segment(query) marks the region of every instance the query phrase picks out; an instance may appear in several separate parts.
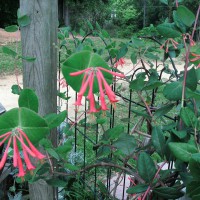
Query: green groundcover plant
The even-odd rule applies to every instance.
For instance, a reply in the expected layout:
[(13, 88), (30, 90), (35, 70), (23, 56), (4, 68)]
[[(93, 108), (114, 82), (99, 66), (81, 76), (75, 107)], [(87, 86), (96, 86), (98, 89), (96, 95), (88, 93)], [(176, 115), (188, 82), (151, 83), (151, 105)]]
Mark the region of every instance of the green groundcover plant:
[[(200, 11), (199, 7), (196, 15), (178, 1), (174, 1), (173, 22), (167, 20), (156, 27), (145, 28), (145, 36), (132, 37), (128, 42), (118, 43), (112, 39), (108, 33), (97, 24), (95, 28), (88, 22), (88, 30), (82, 30), (77, 34), (68, 27), (61, 27), (58, 32), (59, 46), (61, 57), (60, 62), (64, 78), (60, 83), (65, 86), (70, 87), (78, 94), (74, 106), (77, 113), (84, 104), (82, 100), (86, 98), (88, 105), (86, 109), (87, 115), (91, 115), (94, 123), (102, 127), (101, 135), (97, 144), (93, 147), (97, 152), (97, 156), (89, 163), (83, 165), (79, 163), (78, 165), (69, 163), (69, 155), (73, 147), (73, 139), (66, 141), (62, 138), (58, 146), (54, 148), (48, 137), (50, 130), (59, 126), (67, 118), (67, 111), (42, 116), (38, 116), (38, 99), (33, 89), (23, 88), (16, 85), (12, 87), (13, 93), (19, 95), (19, 108), (12, 109), (0, 116), (0, 146), (4, 145), (0, 162), (0, 169), (4, 169), (7, 159), (13, 168), (13, 176), (18, 183), (22, 184), (26, 182), (33, 183), (39, 179), (43, 179), (52, 186), (62, 188), (63, 198), (70, 199), (94, 199), (94, 197), (79, 180), (82, 174), (97, 167), (104, 167), (111, 168), (119, 173), (128, 175), (131, 185), (126, 191), (131, 199), (178, 199), (185, 194), (194, 200), (200, 199), (200, 125), (199, 121), (200, 111), (200, 94), (199, 90), (200, 70), (200, 52), (198, 44), (194, 38)], [(105, 129), (107, 121), (110, 117), (110, 108), (118, 110), (122, 100), (117, 99), (117, 94), (122, 94), (121, 83), (125, 85), (125, 90), (133, 98), (142, 104), (141, 109), (129, 109), (136, 117), (124, 121), (133, 126), (130, 132), (125, 131), (124, 125), (119, 123), (114, 127)], [(96, 195), (101, 199), (115, 199), (115, 192), (110, 192), (100, 180), (97, 185)], [(30, 22), (29, 16), (19, 16), (18, 21), (19, 26), (15, 25), (6, 27), (7, 32), (16, 32), (20, 26), (27, 26)], [(127, 52), (129, 52), (132, 63), (135, 67), (130, 74), (123, 73), (120, 67), (124, 65)], [(19, 55), (14, 51), (5, 46), (3, 52), (10, 55), (15, 59), (24, 59), (31, 62), (38, 58), (24, 57)], [(65, 138), (73, 134), (74, 124), (68, 124), (64, 130)], [(91, 36), (99, 37), (105, 46), (100, 48), (94, 44)], [(74, 48), (68, 47), (69, 35), (73, 35), (74, 43)], [(57, 95), (65, 101), (69, 99), (60, 91)], [(70, 177), (76, 180), (73, 187), (69, 187)], [(56, 161), (55, 168), (51, 165)], [(167, 0), (161, 2), (167, 4)], [(181, 63), (179, 69), (177, 63)], [(135, 120), (132, 124), (129, 120)], [(39, 146), (43, 149), (41, 153)]]

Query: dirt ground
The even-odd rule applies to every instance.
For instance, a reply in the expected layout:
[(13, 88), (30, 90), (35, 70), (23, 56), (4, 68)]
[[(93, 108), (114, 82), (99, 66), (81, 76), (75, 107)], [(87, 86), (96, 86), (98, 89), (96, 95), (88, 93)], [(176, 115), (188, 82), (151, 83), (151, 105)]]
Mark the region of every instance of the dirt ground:
[(6, 43), (11, 42), (20, 41), (20, 32), (18, 31), (13, 33), (9, 33), (0, 28), (0, 46), (3, 45), (8, 44)]

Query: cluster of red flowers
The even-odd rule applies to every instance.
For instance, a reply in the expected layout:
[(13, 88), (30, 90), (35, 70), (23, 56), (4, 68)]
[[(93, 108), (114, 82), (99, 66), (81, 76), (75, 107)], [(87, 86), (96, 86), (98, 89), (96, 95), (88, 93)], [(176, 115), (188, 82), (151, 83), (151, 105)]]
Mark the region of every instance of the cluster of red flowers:
[(27, 170), (31, 171), (35, 169), (35, 167), (31, 162), (29, 156), (29, 155), (40, 160), (44, 159), (45, 157), (42, 153), (37, 150), (36, 148), (31, 142), (27, 136), (25, 132), (24, 132), (19, 128), (17, 128), (11, 132), (8, 132), (0, 136), (0, 139), (2, 139), (0, 143), (0, 146), (8, 140), (7, 147), (6, 145), (5, 151), (0, 162), (0, 170), (3, 168), (6, 162), (8, 154), (9, 146), (10, 148), (12, 142), (13, 147), (13, 166), (18, 168), (19, 170), (18, 177), (24, 177), (26, 173), (24, 169), (24, 168), (18, 145), (17, 140), (21, 145), (22, 150), (23, 154), (23, 157), (26, 167)]
[(122, 68), (123, 66), (125, 63), (125, 62), (124, 58), (120, 58), (115, 64), (114, 67), (116, 67), (116, 68), (120, 65)]
[[(81, 87), (79, 92), (78, 95), (77, 101), (75, 103), (76, 107), (77, 106), (83, 105), (81, 104), (82, 98), (88, 87), (89, 87), (87, 98), (88, 99), (90, 104), (90, 108), (89, 113), (94, 113), (99, 111), (100, 110), (104, 111), (108, 110), (108, 108), (105, 99), (105, 94), (106, 93), (107, 96), (111, 104), (115, 104), (118, 101), (115, 94), (112, 90), (110, 86), (107, 82), (102, 72), (103, 71), (119, 77), (123, 78), (126, 76), (123, 74), (117, 73), (109, 70), (102, 67), (92, 67), (76, 72), (70, 73), (71, 76), (77, 76), (84, 73), (84, 77), (83, 78)], [(95, 105), (95, 100), (93, 91), (94, 77), (96, 76), (98, 83), (99, 90), (100, 96), (100, 109), (97, 109)], [(104, 91), (105, 88), (105, 92)]]
[(163, 45), (160, 46), (160, 49), (163, 49), (165, 45), (165, 51), (167, 54), (169, 49), (169, 45), (170, 41), (171, 43), (175, 49), (177, 49), (178, 41), (177, 43), (174, 39), (170, 38), (166, 40)]

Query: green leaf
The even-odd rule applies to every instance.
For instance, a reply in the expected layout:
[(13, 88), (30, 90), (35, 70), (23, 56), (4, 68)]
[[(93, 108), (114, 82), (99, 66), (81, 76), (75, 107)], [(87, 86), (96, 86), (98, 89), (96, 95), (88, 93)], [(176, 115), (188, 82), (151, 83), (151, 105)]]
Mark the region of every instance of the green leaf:
[(154, 146), (157, 153), (162, 157), (164, 157), (165, 153), (165, 147), (166, 149), (165, 145), (166, 146), (164, 134), (162, 131), (163, 130), (159, 127), (153, 127), (152, 132), (152, 140), (153, 146)]
[(90, 29), (90, 30), (94, 30), (94, 28), (90, 22), (90, 21), (87, 20), (87, 22), (86, 20), (87, 24)]
[(171, 130), (174, 135), (175, 135), (180, 139), (184, 139), (187, 135), (187, 131), (186, 130), (178, 131), (174, 129)]
[(43, 138), (49, 133), (49, 129), (47, 125), (45, 120), (32, 110), (22, 107), (20, 108), (14, 108), (0, 116), (0, 135), (1, 135), (7, 132), (12, 131), (16, 128), (18, 127), (22, 129), (26, 134), (29, 138), (32, 143), (36, 143)]
[(131, 187), (129, 187), (126, 191), (126, 193), (131, 194), (133, 194), (142, 193), (146, 191), (148, 187), (148, 184), (138, 184), (138, 185)]
[(195, 180), (193, 181), (186, 186), (186, 192), (190, 198), (191, 197), (192, 197), (192, 200), (193, 200), (193, 196), (194, 197), (200, 194), (200, 181), (199, 180)]
[(154, 117), (158, 118), (164, 115), (170, 111), (174, 106), (175, 105), (171, 103), (171, 104), (166, 105), (156, 110), (154, 114)]
[(37, 59), (35, 57), (31, 57), (27, 56), (26, 57), (22, 56), (19, 56), (19, 58), (23, 58), (22, 59), (27, 61), (29, 62), (33, 62)]
[(161, 24), (157, 26), (157, 30), (159, 33), (161, 35), (167, 38), (174, 38), (179, 37), (181, 36), (181, 32), (180, 32), (177, 30), (176, 29), (174, 25), (175, 24), (168, 23), (164, 23), (162, 24)]
[(189, 162), (189, 168), (192, 175), (194, 179), (199, 180), (200, 180), (200, 153), (195, 153), (197, 154), (193, 154)]
[(184, 6), (180, 5), (177, 10), (177, 14), (179, 18), (186, 26), (191, 27), (195, 20), (195, 16), (189, 9)]
[(5, 27), (5, 31), (8, 32), (15, 32), (19, 30), (17, 29), (19, 29), (17, 25), (13, 25)]
[(136, 147), (136, 142), (134, 136), (126, 134), (121, 134), (119, 138), (118, 137), (117, 141), (114, 142), (113, 145), (115, 147), (119, 150), (125, 155), (129, 155), (134, 152), (134, 151)]
[(163, 95), (169, 100), (174, 101), (180, 100), (182, 96), (182, 82), (180, 82), (176, 81), (178, 82), (173, 82), (166, 85), (163, 91)]
[(23, 89), (20, 93), (20, 95), (18, 101), (19, 107), (25, 107), (30, 109), (36, 112), (36, 113), (38, 112), (38, 108), (39, 104), (38, 98), (34, 91), (31, 89)]
[(14, 59), (17, 55), (17, 53), (11, 49), (5, 46), (3, 46), (2, 49), (3, 53), (7, 54), (14, 57)]
[(192, 197), (192, 200), (199, 200), (200, 198), (200, 194), (198, 195), (199, 194), (195, 195)]
[(65, 35), (63, 33), (59, 32), (58, 31), (57, 36), (59, 40), (64, 40), (65, 39)]
[(160, 0), (160, 2), (166, 5), (168, 5), (168, 0)]
[(72, 171), (79, 170), (79, 167), (76, 166), (68, 163), (64, 165), (66, 166), (65, 167), (70, 170)]
[(71, 141), (69, 140), (67, 140), (64, 144), (60, 146), (55, 149), (56, 151), (59, 155), (59, 156), (64, 157), (65, 160), (66, 158), (66, 156), (68, 152), (72, 150), (73, 146)]
[(119, 50), (118, 54), (117, 55), (117, 60), (118, 60), (123, 57), (125, 56), (128, 51), (127, 45), (123, 45)]
[(97, 124), (103, 124), (107, 122), (107, 118), (103, 117), (104, 118), (97, 118), (96, 121)]
[(60, 158), (56, 151), (52, 148), (47, 148), (46, 150), (50, 156), (51, 156), (57, 160), (58, 160), (59, 162)]
[(110, 37), (109, 33), (105, 30), (103, 29), (101, 32), (104, 38), (109, 38)]
[(145, 44), (141, 39), (134, 37), (133, 38), (132, 36), (130, 45), (135, 48), (140, 48), (144, 46), (145, 46)]
[[(94, 67), (98, 67), (100, 66), (109, 70), (111, 70), (110, 69), (107, 63), (97, 54), (93, 53), (89, 51), (83, 51), (74, 54), (67, 59), (63, 64), (62, 68), (62, 72), (64, 76), (67, 81), (68, 85), (70, 85), (77, 93), (80, 90), (84, 74), (83, 74), (76, 76), (70, 76), (70, 73), (75, 72), (86, 69), (87, 68)], [(102, 72), (108, 84), (111, 84), (112, 80), (112, 75), (106, 72)], [(97, 93), (98, 91), (98, 83), (96, 77), (94, 79), (94, 84), (93, 93)]]
[(193, 128), (197, 127), (198, 123), (198, 120), (194, 113), (191, 109), (187, 107), (183, 107), (182, 109), (181, 107), (180, 116), (181, 118), (187, 127), (193, 127)]
[(16, 85), (12, 85), (11, 89), (13, 94), (21, 95), (20, 94), (20, 93), (22, 89), (21, 90), (20, 86)]
[(143, 89), (141, 88), (143, 88), (145, 83), (144, 78), (141, 78), (139, 77), (134, 80), (130, 82), (129, 88), (135, 91), (139, 91)]
[(45, 116), (45, 119), (50, 129), (54, 128), (60, 125), (65, 119), (67, 115), (67, 111), (65, 110), (59, 113), (60, 114), (53, 113)]
[(197, 79), (196, 72), (194, 68), (194, 67), (190, 69), (187, 74), (186, 85), (187, 87), (193, 91), (195, 91), (197, 87), (198, 82)]
[(146, 52), (144, 55), (145, 57), (151, 59), (155, 60), (159, 60), (160, 57), (150, 52)]
[(137, 165), (137, 169), (138, 171), (140, 176), (148, 183), (150, 183), (153, 179), (155, 175), (156, 171), (156, 168), (154, 163), (152, 159), (147, 153), (143, 152), (141, 152), (138, 159)]
[(66, 94), (66, 92), (59, 92), (58, 90), (57, 96), (64, 100), (68, 100), (72, 97), (67, 97)]
[(149, 81), (151, 82), (147, 82), (143, 88), (143, 90), (151, 90), (159, 87), (163, 85), (164, 84), (160, 81)]
[(146, 114), (146, 111), (141, 112), (136, 110), (131, 109), (131, 111), (137, 115), (138, 116), (142, 116), (148, 119), (152, 118), (151, 117), (150, 115)]
[(81, 27), (79, 32), (82, 37), (84, 37), (86, 33), (85, 32)]
[(64, 181), (58, 178), (52, 178), (47, 180), (46, 179), (47, 184), (55, 187), (65, 187), (67, 185), (67, 181)]
[(45, 148), (43, 149), (52, 148), (53, 148), (53, 144), (52, 143), (49, 139), (45, 138), (44, 138), (40, 140), (39, 144), (43, 147)]
[(137, 54), (135, 52), (131, 54), (131, 60), (133, 64), (136, 64), (137, 62)]
[(28, 15), (24, 15), (20, 17), (19, 17), (17, 21), (18, 21), (18, 25), (21, 27), (24, 27), (30, 24), (31, 21), (29, 16)]
[[(186, 87), (193, 91), (195, 91), (197, 87), (198, 82), (196, 72), (197, 71), (193, 68), (195, 67), (191, 68), (187, 73), (186, 86)], [(180, 81), (183, 81), (183, 77), (182, 78), (181, 76)]]
[(173, 11), (173, 19), (176, 25), (182, 32), (182, 33), (186, 33), (186, 27), (182, 21), (179, 17), (177, 13), (177, 11)]
[(173, 154), (175, 157), (184, 162), (189, 162), (190, 158), (191, 158), (192, 154), (197, 153), (197, 150), (195, 146), (190, 144), (184, 143), (171, 142), (167, 145), (169, 145), (170, 150)]
[(178, 188), (168, 187), (160, 187), (158, 188), (154, 188), (153, 191), (155, 193), (160, 197), (167, 199), (176, 199), (182, 197), (184, 194), (185, 193), (176, 189)]
[(121, 135), (123, 132), (124, 134), (124, 126), (122, 125), (117, 125), (113, 128), (108, 129), (104, 134), (104, 137), (108, 140), (113, 140), (118, 138), (120, 134)]

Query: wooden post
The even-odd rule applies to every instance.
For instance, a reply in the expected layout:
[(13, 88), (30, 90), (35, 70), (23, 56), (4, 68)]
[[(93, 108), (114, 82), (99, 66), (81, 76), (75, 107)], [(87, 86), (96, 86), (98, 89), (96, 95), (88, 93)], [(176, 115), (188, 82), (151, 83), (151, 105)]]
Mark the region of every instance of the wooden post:
[[(23, 56), (27, 56), (36, 57), (36, 62), (31, 62), (23, 61), (23, 84), (24, 88), (31, 88), (35, 89), (39, 99), (39, 114), (43, 116), (49, 113), (56, 113), (57, 107), (57, 51), (54, 45), (57, 43), (58, 12), (58, 6), (56, 0), (20, 0), (20, 15), (27, 15), (31, 18), (31, 23), (27, 26), (21, 28), (22, 50)], [(52, 187), (48, 186), (45, 181), (40, 180), (35, 183), (29, 185), (30, 197), (31, 200), (52, 200), (56, 199), (56, 195)], [(56, 139), (57, 138), (55, 131), (51, 133), (50, 138), (55, 146), (57, 142)]]

